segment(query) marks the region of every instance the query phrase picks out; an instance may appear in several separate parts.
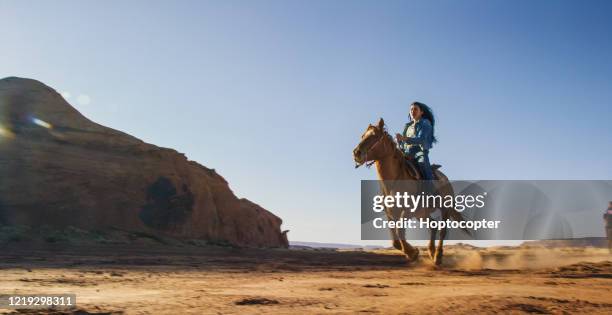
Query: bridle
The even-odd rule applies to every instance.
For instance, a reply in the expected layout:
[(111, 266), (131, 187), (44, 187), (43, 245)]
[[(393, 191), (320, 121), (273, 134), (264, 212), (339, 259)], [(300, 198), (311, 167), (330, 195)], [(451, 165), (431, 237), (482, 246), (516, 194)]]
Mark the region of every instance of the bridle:
[(364, 159), (366, 162), (359, 164), (358, 164), (354, 167), (357, 168), (362, 165), (364, 165), (368, 168), (375, 163), (375, 160), (374, 160), (367, 162), (368, 158), (367, 157), (368, 151), (372, 150), (382, 142), (383, 144), (383, 151), (386, 147), (385, 143), (384, 138), (388, 137), (388, 134), (383, 130), (378, 140), (366, 150), (364, 150)]

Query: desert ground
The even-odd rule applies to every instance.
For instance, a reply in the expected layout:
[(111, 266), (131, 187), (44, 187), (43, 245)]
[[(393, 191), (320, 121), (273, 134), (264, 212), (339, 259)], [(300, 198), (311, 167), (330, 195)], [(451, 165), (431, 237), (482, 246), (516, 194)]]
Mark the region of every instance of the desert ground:
[(422, 249), (420, 262), (408, 264), (398, 252), (393, 250), (249, 249), (204, 245), (167, 245), (153, 243), (127, 244), (69, 245), (54, 243), (33, 245), (20, 242), (3, 244), (0, 254), (0, 294), (49, 294), (74, 293), (77, 297), (76, 308), (62, 311), (54, 310), (0, 309), (1, 314), (41, 313), (46, 314), (242, 314), (249, 313), (292, 314), (315, 313), (349, 314), (356, 313), (417, 314), (529, 313), (548, 314), (586, 313), (591, 314), (612, 314), (612, 258), (606, 249), (590, 247), (545, 248), (536, 246), (477, 248), (465, 245), (447, 246), (443, 267), (434, 268)]

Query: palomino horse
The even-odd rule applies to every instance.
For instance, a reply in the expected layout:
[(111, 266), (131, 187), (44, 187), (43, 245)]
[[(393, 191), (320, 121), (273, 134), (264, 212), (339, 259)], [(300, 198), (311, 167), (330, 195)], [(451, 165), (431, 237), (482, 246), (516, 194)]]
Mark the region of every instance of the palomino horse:
[[(366, 163), (375, 164), (378, 178), (381, 182), (381, 187), (385, 195), (395, 195), (394, 187), (388, 187), (387, 181), (404, 180), (413, 181), (419, 180), (420, 176), (415, 167), (407, 164), (404, 155), (397, 147), (395, 142), (385, 129), (382, 117), (376, 126), (370, 124), (361, 138), (360, 142), (353, 151), (353, 157), (357, 167)], [(405, 239), (405, 228), (393, 228), (391, 232), (393, 247), (403, 252), (409, 261), (415, 261), (418, 257), (419, 253), (418, 249), (410, 245)], [(440, 231), (439, 241), (436, 249), (435, 242), (438, 229), (431, 229), (428, 250), (430, 258), (438, 265), (442, 264), (443, 250), (443, 242), (447, 232), (446, 227)], [(437, 209), (429, 208), (419, 209), (413, 213), (394, 208), (386, 208), (385, 212), (389, 220), (398, 220), (405, 217), (417, 217), (426, 218)], [(436, 178), (435, 185), (438, 194), (442, 196), (450, 195), (455, 196), (448, 179), (443, 173), (436, 169), (434, 173)], [(461, 214), (453, 208), (441, 208), (441, 220), (453, 219), (460, 221), (464, 220)], [(411, 194), (417, 194), (414, 190)]]

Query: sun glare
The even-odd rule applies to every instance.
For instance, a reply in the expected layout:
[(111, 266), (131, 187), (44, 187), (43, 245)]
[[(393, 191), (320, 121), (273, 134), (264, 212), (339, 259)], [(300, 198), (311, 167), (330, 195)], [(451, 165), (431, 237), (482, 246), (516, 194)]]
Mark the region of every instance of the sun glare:
[(0, 124), (0, 137), (8, 139), (13, 139), (15, 135), (14, 134), (11, 130), (7, 128)]
[(51, 129), (54, 127), (49, 123), (34, 117), (30, 120), (32, 120), (32, 124), (33, 123), (44, 128)]

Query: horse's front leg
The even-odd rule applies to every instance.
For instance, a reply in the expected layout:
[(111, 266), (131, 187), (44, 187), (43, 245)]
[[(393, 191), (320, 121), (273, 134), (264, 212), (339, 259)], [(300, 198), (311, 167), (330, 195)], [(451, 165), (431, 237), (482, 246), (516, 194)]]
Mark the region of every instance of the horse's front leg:
[(398, 236), (396, 229), (389, 229), (389, 231), (391, 235), (391, 239), (392, 247), (398, 250), (402, 250), (402, 245)]
[[(405, 254), (407, 258), (410, 262), (415, 261), (418, 259), (419, 251), (418, 249), (412, 246), (406, 241), (405, 232), (405, 228), (397, 228), (396, 230), (400, 241), (401, 243), (403, 253)], [(405, 216), (405, 211), (402, 211), (400, 217), (402, 221)]]
[(408, 243), (405, 239), (405, 228), (397, 228), (397, 232), (401, 242), (402, 250), (409, 262), (417, 261), (419, 253), (419, 250)]
[[(403, 248), (399, 237), (396, 229), (394, 228), (390, 228), (389, 230), (391, 238), (392, 246), (394, 248), (398, 250), (403, 251)], [(395, 221), (394, 208), (386, 208), (385, 211), (386, 216), (388, 221)]]
[(429, 256), (432, 260), (433, 261), (435, 257), (435, 251), (436, 249), (435, 242), (437, 234), (437, 229), (433, 228), (431, 228), (430, 231), (430, 239), (428, 247), (428, 250)]

